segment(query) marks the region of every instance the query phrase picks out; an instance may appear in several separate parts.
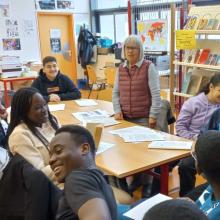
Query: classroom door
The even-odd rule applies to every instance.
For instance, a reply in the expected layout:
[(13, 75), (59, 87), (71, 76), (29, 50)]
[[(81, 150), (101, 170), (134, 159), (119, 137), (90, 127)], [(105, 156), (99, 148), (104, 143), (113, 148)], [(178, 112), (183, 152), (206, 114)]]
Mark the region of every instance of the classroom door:
[(61, 72), (69, 76), (76, 83), (77, 78), (76, 59), (75, 44), (73, 28), (74, 27), (73, 22), (73, 14), (48, 13), (40, 12), (38, 14), (38, 25), (40, 42), (41, 56), (42, 58), (49, 55), (56, 57)]

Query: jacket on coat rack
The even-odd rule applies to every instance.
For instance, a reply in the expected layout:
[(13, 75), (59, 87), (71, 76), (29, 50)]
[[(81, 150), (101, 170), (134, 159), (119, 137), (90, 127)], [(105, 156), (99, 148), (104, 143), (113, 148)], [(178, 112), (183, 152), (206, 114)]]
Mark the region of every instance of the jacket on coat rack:
[(87, 64), (88, 65), (91, 61), (92, 56), (93, 58), (93, 46), (96, 45), (96, 40), (92, 34), (91, 32), (84, 28), (81, 28), (78, 39), (78, 63), (80, 63), (82, 67), (83, 68), (85, 69)]

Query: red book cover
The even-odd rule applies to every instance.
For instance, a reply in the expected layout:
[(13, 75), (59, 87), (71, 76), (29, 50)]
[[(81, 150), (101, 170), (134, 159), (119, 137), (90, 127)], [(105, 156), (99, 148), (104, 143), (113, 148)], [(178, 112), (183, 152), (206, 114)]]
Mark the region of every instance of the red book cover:
[(203, 49), (203, 51), (202, 51), (198, 61), (198, 64), (205, 64), (209, 56), (210, 50), (211, 49)]

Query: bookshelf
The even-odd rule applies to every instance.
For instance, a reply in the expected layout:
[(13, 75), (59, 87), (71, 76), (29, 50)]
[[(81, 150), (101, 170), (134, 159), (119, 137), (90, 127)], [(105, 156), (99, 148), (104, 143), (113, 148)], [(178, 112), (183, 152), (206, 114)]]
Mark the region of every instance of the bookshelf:
[[(178, 97), (189, 98), (197, 94), (201, 87), (205, 85), (214, 74), (220, 72), (220, 9), (220, 5), (214, 6), (198, 6), (200, 7), (193, 6), (191, 7), (188, 15), (188, 19), (184, 28), (186, 30), (195, 30), (196, 38), (196, 48), (191, 50), (187, 50), (183, 51), (183, 60), (176, 60), (174, 59), (172, 63), (175, 67), (182, 66), (183, 74), (182, 85), (179, 91), (173, 92), (173, 95)], [(176, 31), (173, 32), (176, 34)]]
[(173, 63), (176, 65), (180, 65), (190, 67), (195, 67), (209, 70), (213, 70), (220, 71), (220, 66), (208, 65), (202, 64), (188, 63), (184, 62), (174, 61)]
[(173, 95), (178, 96), (185, 98), (189, 98), (193, 96), (193, 95), (179, 92), (173, 92)]
[(220, 30), (195, 30), (195, 34), (198, 35), (220, 35)]

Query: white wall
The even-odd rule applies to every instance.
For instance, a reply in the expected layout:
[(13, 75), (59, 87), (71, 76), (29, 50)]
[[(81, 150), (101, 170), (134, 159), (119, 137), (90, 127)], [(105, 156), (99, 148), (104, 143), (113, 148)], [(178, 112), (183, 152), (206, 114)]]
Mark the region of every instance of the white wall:
[[(9, 19), (14, 19), (18, 20), (19, 30), (19, 37), (21, 40), (21, 51), (3, 51), (2, 38), (6, 38), (5, 20), (9, 18), (0, 16), (0, 55), (17, 55), (21, 57), (21, 61), (27, 61), (34, 60), (38, 62), (41, 61), (39, 45), (39, 39), (37, 26), (37, 22), (35, 6), (35, 0), (9, 0), (10, 8), (10, 15)], [(90, 17), (89, 0), (75, 0), (74, 3), (75, 7), (73, 11), (74, 17), (75, 33), (77, 35), (76, 30), (79, 25), (85, 24), (90, 26)], [(28, 38), (24, 36), (21, 23), (24, 19), (28, 20), (32, 20), (33, 22), (34, 31), (33, 36)], [(77, 42), (77, 36), (75, 36), (76, 40)]]

